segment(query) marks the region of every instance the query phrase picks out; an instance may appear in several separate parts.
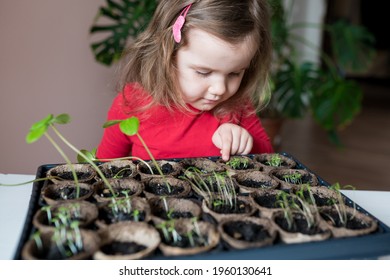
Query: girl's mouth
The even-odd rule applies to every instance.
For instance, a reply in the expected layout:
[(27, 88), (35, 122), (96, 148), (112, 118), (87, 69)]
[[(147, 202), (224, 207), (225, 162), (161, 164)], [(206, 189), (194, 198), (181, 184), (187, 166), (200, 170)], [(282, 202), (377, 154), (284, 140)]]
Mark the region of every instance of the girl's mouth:
[(215, 104), (219, 102), (219, 100), (213, 100), (205, 99), (202, 101), (206, 104)]

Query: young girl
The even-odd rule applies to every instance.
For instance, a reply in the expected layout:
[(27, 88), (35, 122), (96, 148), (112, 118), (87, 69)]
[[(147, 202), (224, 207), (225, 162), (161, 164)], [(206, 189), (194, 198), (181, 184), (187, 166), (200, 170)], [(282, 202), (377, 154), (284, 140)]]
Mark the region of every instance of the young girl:
[[(256, 114), (256, 109), (261, 103), (267, 90), (267, 80), (271, 57), (271, 44), (267, 0), (242, 0), (238, 1), (226, 0), (161, 0), (148, 27), (129, 48), (120, 83), (120, 93), (114, 100), (108, 114), (108, 120), (117, 120), (137, 116), (140, 121), (139, 133), (143, 138), (156, 159), (214, 156), (220, 156), (227, 161), (231, 155), (254, 153), (268, 153), (273, 152), (271, 144)], [(102, 159), (115, 158), (131, 155), (145, 159), (149, 159), (148, 155), (137, 136), (130, 137), (123, 134), (117, 125), (106, 129), (97, 151), (97, 157)]]

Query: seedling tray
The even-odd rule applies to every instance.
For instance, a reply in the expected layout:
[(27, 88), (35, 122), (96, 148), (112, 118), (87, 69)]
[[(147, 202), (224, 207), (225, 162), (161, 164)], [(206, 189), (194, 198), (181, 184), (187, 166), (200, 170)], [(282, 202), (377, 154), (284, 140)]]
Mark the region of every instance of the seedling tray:
[[(270, 246), (250, 249), (229, 249), (221, 245), (209, 252), (200, 254), (176, 257), (167, 257), (158, 252), (150, 256), (148, 259), (176, 259), (189, 260), (193, 259), (206, 260), (233, 260), (237, 259), (246, 260), (262, 259), (275, 260), (290, 260), (297, 259), (301, 260), (310, 259), (377, 259), (383, 256), (390, 254), (390, 228), (370, 213), (345, 196), (347, 205), (355, 206), (357, 210), (374, 218), (378, 223), (378, 229), (374, 232), (370, 234), (356, 237), (336, 238), (331, 238), (324, 241), (320, 241), (294, 244), (286, 244), (279, 241)], [(28, 240), (35, 229), (32, 223), (33, 216), (42, 205), (42, 201), (40, 197), (40, 193), (44, 183), (42, 182), (34, 182), (32, 192), (28, 208), (28, 212), (16, 252), (13, 259), (21, 259), (21, 252), (24, 245)], [(320, 185), (327, 186), (331, 185), (294, 157), (286, 153), (280, 153), (292, 159), (296, 162), (296, 169), (305, 169), (317, 176)], [(46, 164), (37, 168), (36, 178), (44, 178), (48, 170), (56, 166), (58, 164)], [(209, 159), (216, 160), (220, 158), (213, 157)]]

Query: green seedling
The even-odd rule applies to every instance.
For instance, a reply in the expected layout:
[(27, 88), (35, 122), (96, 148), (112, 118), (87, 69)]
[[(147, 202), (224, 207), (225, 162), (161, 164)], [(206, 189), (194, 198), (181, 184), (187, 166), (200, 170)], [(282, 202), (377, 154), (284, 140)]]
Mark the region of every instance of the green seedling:
[(194, 227), (194, 230), (198, 236), (201, 236), (201, 232), (199, 227), (198, 218), (199, 217), (194, 217), (190, 219), (192, 220), (191, 221)]
[(121, 192), (126, 197), (120, 198), (111, 198), (111, 203), (107, 204), (109, 208), (110, 206), (111, 212), (117, 219), (120, 215), (120, 213), (129, 214), (127, 215), (132, 215), (134, 221), (139, 221), (141, 212), (137, 209), (132, 209), (134, 208), (132, 204), (132, 199), (133, 198), (128, 195), (129, 191), (126, 190)]
[(53, 223), (52, 222), (52, 217), (51, 206), (49, 205), (45, 206), (44, 206), (40, 209), (45, 212), (46, 212), (48, 223), (49, 224)]
[(164, 239), (166, 243), (171, 243), (174, 245), (178, 243), (182, 238), (175, 228), (175, 220), (168, 220), (161, 223), (156, 226), (157, 228), (161, 229), (162, 233), (163, 233)]
[[(75, 170), (73, 165), (71, 161), (59, 144), (55, 141), (53, 137), (49, 134), (48, 130), (51, 129), (60, 140), (68, 147), (75, 152), (78, 156), (82, 158), (91, 165), (94, 169), (101, 177), (104, 182), (108, 187), (114, 196), (116, 196), (110, 184), (107, 180), (104, 175), (95, 163), (86, 155), (69, 142), (59, 131), (56, 126), (59, 125), (68, 124), (70, 121), (70, 116), (67, 114), (61, 114), (55, 117), (53, 114), (49, 114), (48, 116), (33, 124), (30, 129), (25, 139), (28, 144), (33, 143), (37, 141), (44, 135), (55, 148), (63, 158), (69, 167), (72, 173), (73, 178), (76, 186), (76, 197), (78, 198), (80, 195), (80, 190), (79, 181)], [(51, 179), (52, 178), (40, 178), (34, 180), (12, 185), (14, 186)], [(1, 185), (7, 185), (5, 184), (0, 184)]]
[[(145, 165), (150, 171), (152, 175), (154, 173), (152, 168), (147, 162), (142, 159), (138, 157), (132, 156), (118, 158), (108, 159), (98, 159), (96, 156), (96, 148), (95, 148), (90, 151), (85, 149), (81, 149), (79, 152), (85, 156), (78, 155), (76, 160), (80, 163), (85, 163), (89, 162), (84, 158), (87, 158), (92, 161), (95, 162), (107, 162), (117, 160), (137, 160), (145, 164)], [(129, 169), (123, 169), (118, 172), (118, 174), (113, 178), (118, 178), (121, 176), (120, 173)]]
[(140, 211), (137, 209), (136, 208), (133, 212), (133, 219), (136, 223), (137, 222), (140, 220)]
[[(114, 125), (119, 125), (120, 130), (125, 134), (129, 136), (133, 136), (136, 135), (142, 144), (149, 156), (156, 168), (159, 174), (164, 178), (166, 178), (165, 177), (161, 169), (144, 140), (139, 133), (139, 127), (140, 123), (138, 118), (134, 116), (124, 120), (113, 120), (106, 122), (103, 126), (103, 128), (107, 128)], [(165, 183), (169, 192), (171, 192), (171, 188), (167, 181)], [(150, 172), (153, 174), (153, 171)]]
[[(312, 205), (305, 200), (298, 196), (297, 196), (292, 199), (291, 200), (291, 208), (299, 213), (304, 217), (306, 222), (309, 229), (313, 228), (316, 224), (316, 219), (318, 212), (316, 207), (312, 207)], [(296, 202), (297, 199), (299, 203)]]
[(301, 214), (304, 218), (306, 222), (309, 229), (314, 227), (316, 224), (316, 217), (318, 213), (317, 208), (313, 207), (311, 203), (307, 202), (302, 192), (298, 192), (298, 195), (289, 194), (283, 191), (278, 193), (278, 199), (276, 203), (283, 209), (284, 213), (284, 217), (288, 224), (288, 229), (290, 230), (294, 227), (295, 223), (294, 217), (293, 213), (296, 212)]
[(283, 175), (283, 180), (284, 178), (285, 182), (293, 184), (301, 184), (302, 182), (302, 174), (298, 173), (294, 173), (292, 174), (287, 174)]
[(295, 195), (304, 201), (308, 203), (314, 207), (316, 207), (316, 201), (313, 195), (310, 184), (301, 184), (297, 190), (295, 191)]
[(237, 194), (235, 189), (235, 185), (230, 175), (226, 172), (217, 173), (215, 172), (211, 175), (206, 175), (202, 173), (198, 168), (191, 167), (186, 169), (183, 176), (180, 178), (187, 180), (191, 185), (193, 190), (202, 196), (206, 200), (208, 205), (215, 207), (214, 202), (219, 201), (224, 205), (229, 205), (233, 209), (235, 209), (237, 205)]
[(212, 201), (213, 208), (215, 209), (225, 204), (224, 203), (223, 201), (219, 199), (216, 199)]
[(59, 251), (64, 258), (68, 258), (82, 252), (83, 248), (83, 244), (81, 234), (79, 227), (79, 221), (73, 221), (70, 225), (70, 227), (65, 227), (63, 226), (55, 229), (52, 239), (55, 243)]
[(272, 154), (269, 160), (267, 161), (266, 162), (267, 165), (274, 167), (278, 167), (282, 165), (282, 159), (279, 154)]
[(37, 247), (39, 251), (42, 251), (43, 249), (43, 243), (41, 237), (41, 233), (39, 231), (35, 231), (32, 236), (32, 238), (36, 244)]
[(129, 168), (124, 168), (122, 169), (116, 173), (113, 177), (115, 179), (119, 179), (123, 178), (125, 171), (132, 170)]
[(56, 124), (66, 124), (70, 122), (70, 116), (66, 114), (61, 114), (55, 117), (50, 113), (48, 116), (37, 122), (32, 125), (29, 132), (26, 137), (26, 142), (30, 144), (35, 142), (39, 140), (44, 135), (55, 148), (63, 158), (70, 168), (77, 188), (77, 192), (76, 197), (79, 197), (80, 191), (77, 175), (71, 161), (65, 153), (64, 151), (50, 135), (48, 132), (49, 127), (57, 134), (58, 130), (56, 128)]
[(163, 205), (164, 205), (165, 212), (168, 212), (169, 211), (169, 207), (167, 201), (166, 196), (162, 196), (160, 199), (163, 201)]
[(231, 168), (236, 170), (239, 169), (246, 169), (248, 167), (249, 163), (249, 158), (241, 157), (232, 157), (226, 164), (231, 167)]
[(293, 214), (292, 209), (290, 206), (290, 199), (289, 194), (283, 191), (280, 191), (277, 195), (277, 199), (276, 203), (279, 207), (283, 209), (284, 218), (286, 219), (288, 225), (288, 229), (291, 230), (293, 228), (294, 222)]
[[(328, 202), (334, 207), (337, 212), (339, 219), (341, 225), (345, 227), (347, 224), (348, 220), (351, 220), (355, 215), (357, 210), (356, 209), (356, 205), (353, 201), (353, 207), (354, 211), (350, 217), (348, 217), (347, 207), (345, 203), (345, 200), (341, 192), (342, 187), (339, 183), (335, 183), (328, 188), (332, 190), (337, 194), (337, 196), (336, 200), (333, 199)], [(322, 213), (327, 216), (331, 222), (335, 225), (336, 223), (333, 218), (325, 213)], [(345, 189), (355, 189), (352, 185), (347, 185), (342, 188)]]
[(195, 247), (196, 246), (195, 241), (195, 237), (197, 237), (198, 243), (198, 244), (202, 246), (202, 245), (207, 246), (208, 244), (208, 242), (201, 233), (198, 222), (198, 218), (196, 217), (194, 217), (191, 219), (192, 227), (186, 234), (186, 235), (189, 240), (191, 247)]

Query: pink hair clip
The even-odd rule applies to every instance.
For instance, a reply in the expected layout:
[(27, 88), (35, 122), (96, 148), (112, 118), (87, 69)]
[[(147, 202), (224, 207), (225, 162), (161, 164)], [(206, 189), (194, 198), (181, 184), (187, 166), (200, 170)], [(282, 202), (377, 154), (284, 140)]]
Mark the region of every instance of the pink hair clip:
[(173, 26), (173, 36), (176, 43), (180, 43), (181, 39), (181, 30), (185, 22), (185, 18), (192, 4), (190, 4), (184, 8), (177, 19), (176, 20)]

